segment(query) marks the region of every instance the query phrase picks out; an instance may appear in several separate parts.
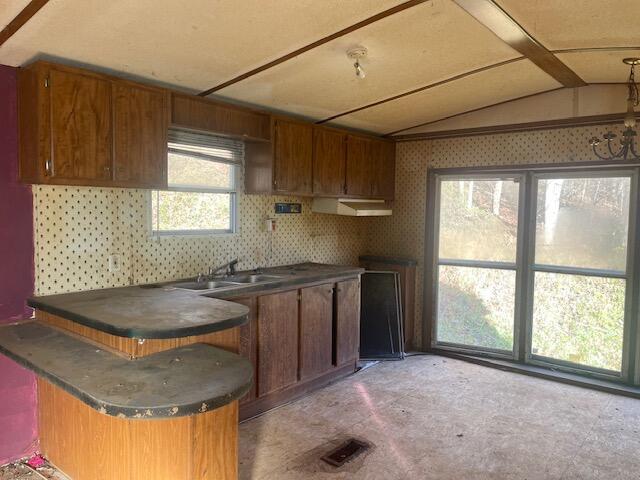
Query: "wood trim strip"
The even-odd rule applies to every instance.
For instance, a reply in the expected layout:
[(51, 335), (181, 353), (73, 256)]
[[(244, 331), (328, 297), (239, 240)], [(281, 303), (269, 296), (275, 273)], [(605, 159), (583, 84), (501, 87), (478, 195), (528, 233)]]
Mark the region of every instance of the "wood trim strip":
[(610, 52), (619, 51), (640, 50), (640, 46), (611, 46), (607, 47), (586, 47), (572, 48), (551, 50), (551, 54), (575, 53), (586, 52)]
[(49, 0), (33, 0), (23, 8), (23, 9), (0, 33), (0, 47), (8, 40), (38, 12), (43, 6), (47, 4)]
[(439, 131), (419, 133), (395, 136), (396, 141), (400, 142), (415, 141), (433, 139), (441, 139), (485, 135), (500, 133), (507, 133), (522, 132), (560, 128), (565, 128), (581, 126), (603, 125), (621, 121), (624, 117), (624, 113), (618, 113), (616, 114), (607, 114), (540, 121), (515, 124), (498, 125), (454, 130)]
[(207, 96), (215, 92), (246, 79), (289, 60), (306, 52), (359, 29), (395, 14), (426, 2), (427, 0), (410, 0), (372, 16), (366, 19), (320, 39), (263, 65), (231, 79), (223, 83), (213, 87), (198, 94), (200, 96)]
[(400, 137), (395, 134), (408, 130), (429, 125), (466, 114), (475, 112), (496, 106), (501, 105), (520, 100), (564, 89), (566, 87), (558, 87), (551, 89), (525, 95), (507, 100), (461, 112), (423, 123), (400, 129), (383, 135), (385, 137), (390, 137), (396, 139)]
[(340, 117), (344, 116), (379, 105), (427, 90), (479, 73), (495, 68), (519, 61), (524, 59), (524, 57), (517, 57), (512, 59), (500, 62), (482, 67), (424, 86), (396, 95), (359, 107), (340, 113), (316, 122), (316, 124), (322, 124), (333, 120)]
[(565, 87), (575, 87), (587, 85), (580, 77), (541, 44), (533, 37), (493, 0), (453, 0), (459, 6), (511, 47), (522, 54)]

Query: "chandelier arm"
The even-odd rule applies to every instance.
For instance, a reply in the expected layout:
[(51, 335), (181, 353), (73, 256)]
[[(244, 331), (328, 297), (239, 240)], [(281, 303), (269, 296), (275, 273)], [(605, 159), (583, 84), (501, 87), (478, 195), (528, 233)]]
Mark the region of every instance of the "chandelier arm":
[(631, 153), (633, 156), (633, 160), (640, 160), (640, 155), (638, 155), (638, 153), (635, 148), (635, 142), (632, 141), (629, 148)]
[(617, 153), (614, 153), (611, 147), (611, 139), (607, 139), (607, 147), (611, 155), (611, 159), (617, 158), (623, 155), (625, 146), (623, 144), (620, 149)]
[(602, 160), (611, 160), (614, 158), (612, 157), (608, 157), (600, 154), (597, 150), (597, 146), (595, 144), (591, 146), (595, 155)]

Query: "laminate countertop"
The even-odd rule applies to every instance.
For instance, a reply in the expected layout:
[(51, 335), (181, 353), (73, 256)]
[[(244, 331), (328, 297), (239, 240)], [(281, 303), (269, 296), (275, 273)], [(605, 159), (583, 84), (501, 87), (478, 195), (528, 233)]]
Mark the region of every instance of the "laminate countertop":
[[(359, 276), (364, 270), (357, 267), (307, 263), (263, 269), (262, 273), (273, 278), (257, 283), (240, 284), (220, 289), (191, 290), (173, 287), (180, 281), (114, 288), (28, 298), (28, 306), (68, 319), (82, 325), (121, 337), (145, 339), (177, 338), (214, 332), (242, 325), (247, 321), (249, 311), (247, 307), (224, 299), (327, 280)], [(236, 276), (248, 275), (253, 272), (239, 272)]]
[(253, 374), (250, 362), (236, 354), (205, 344), (195, 344), (153, 354), (134, 360), (129, 360), (38, 322), (31, 321), (20, 324), (0, 326), (0, 352), (41, 376), (102, 413), (123, 418), (146, 419), (187, 416), (202, 413), (220, 407), (240, 398), (250, 389)]

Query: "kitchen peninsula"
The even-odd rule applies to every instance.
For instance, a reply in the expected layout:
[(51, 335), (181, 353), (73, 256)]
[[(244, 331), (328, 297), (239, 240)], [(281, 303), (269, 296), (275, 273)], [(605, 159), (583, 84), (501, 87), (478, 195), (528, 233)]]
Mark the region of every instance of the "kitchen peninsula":
[(38, 374), (39, 419), (41, 450), (57, 466), (74, 480), (147, 479), (237, 479), (237, 430), (239, 417), (247, 418), (355, 371), (358, 353), (360, 268), (306, 263), (241, 273), (217, 282), (181, 281), (62, 294), (31, 298), (28, 303), (36, 309), (36, 320), (0, 328), (0, 351)]

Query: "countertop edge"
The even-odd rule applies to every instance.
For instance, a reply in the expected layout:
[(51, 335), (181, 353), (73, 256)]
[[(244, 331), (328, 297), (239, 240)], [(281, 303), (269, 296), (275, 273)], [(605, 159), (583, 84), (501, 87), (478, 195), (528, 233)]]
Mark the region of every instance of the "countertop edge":
[(107, 323), (97, 320), (60, 308), (45, 303), (39, 302), (36, 298), (32, 297), (27, 300), (27, 305), (38, 310), (62, 317), (84, 326), (88, 327), (123, 338), (142, 339), (163, 339), (180, 338), (217, 332), (244, 325), (248, 322), (248, 311), (243, 315), (234, 317), (204, 325), (179, 328), (168, 330), (160, 330), (133, 328), (119, 328)]
[(203, 399), (195, 402), (174, 407), (163, 406), (146, 408), (115, 404), (108, 404), (82, 391), (67, 381), (29, 361), (24, 357), (6, 348), (0, 344), (0, 353), (49, 382), (98, 412), (110, 416), (125, 419), (144, 419), (149, 420), (184, 417), (204, 413), (219, 408), (243, 397), (251, 389), (254, 371), (247, 382), (222, 397)]

